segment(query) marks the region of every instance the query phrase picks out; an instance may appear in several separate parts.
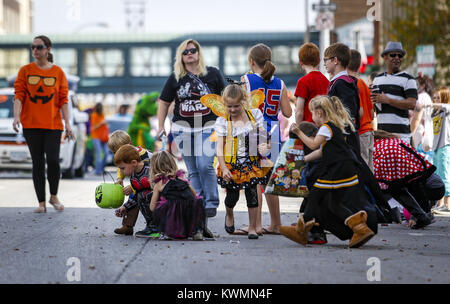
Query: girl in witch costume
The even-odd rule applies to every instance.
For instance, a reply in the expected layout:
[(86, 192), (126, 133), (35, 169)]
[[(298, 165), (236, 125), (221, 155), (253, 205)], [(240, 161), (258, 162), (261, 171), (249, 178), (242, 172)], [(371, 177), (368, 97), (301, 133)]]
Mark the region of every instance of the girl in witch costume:
[(218, 118), (215, 125), (215, 130), (218, 136), (217, 149), (217, 157), (219, 165), (217, 172), (217, 180), (219, 185), (226, 190), (225, 203), (226, 207), (225, 230), (230, 234), (234, 234), (234, 221), (233, 210), (239, 198), (240, 190), (244, 188), (249, 215), (249, 222), (248, 239), (259, 239), (256, 230), (256, 224), (258, 207), (257, 184), (267, 185), (273, 164), (262, 156), (270, 153), (267, 138), (267, 133), (264, 127), (264, 117), (257, 107), (264, 99), (263, 92), (255, 91), (251, 100), (245, 89), (237, 84), (231, 84), (225, 88), (221, 98), (217, 95), (204, 98), (202, 102), (209, 107), (215, 107), (205, 99), (216, 100), (216, 104), (221, 104)]
[(298, 243), (306, 245), (308, 240), (308, 233), (316, 221), (325, 229), (329, 231), (342, 240), (350, 239), (349, 248), (356, 248), (361, 246), (374, 236), (377, 231), (377, 219), (376, 212), (359, 180), (357, 165), (345, 140), (345, 128), (350, 127), (354, 132), (354, 127), (347, 112), (337, 97), (320, 96), (312, 99), (309, 106), (314, 121), (320, 128), (315, 138), (308, 138), (296, 125), (292, 130), (309, 148), (315, 150), (304, 158), (308, 162), (322, 157), (322, 165), (324, 169), (311, 188), (308, 197), (308, 204), (304, 213), (300, 217), (296, 226), (281, 226), (281, 233), (288, 238)]
[(203, 240), (203, 229), (205, 229), (205, 211), (202, 197), (197, 196), (194, 189), (190, 186), (189, 181), (184, 178), (184, 172), (178, 169), (175, 161), (172, 155), (166, 151), (162, 151), (154, 153), (150, 160), (150, 178), (154, 184), (153, 195), (150, 204), (150, 210), (155, 214), (155, 223), (163, 235), (161, 239), (184, 239), (191, 237), (195, 240)]

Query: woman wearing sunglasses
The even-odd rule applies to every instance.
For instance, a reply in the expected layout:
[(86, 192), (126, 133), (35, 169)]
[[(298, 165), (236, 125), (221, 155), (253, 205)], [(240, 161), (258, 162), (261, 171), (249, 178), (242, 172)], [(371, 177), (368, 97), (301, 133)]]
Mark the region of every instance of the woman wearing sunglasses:
[(215, 171), (213, 165), (215, 154), (215, 143), (210, 139), (217, 116), (208, 108), (202, 105), (200, 98), (207, 94), (215, 94), (220, 95), (225, 86), (225, 80), (217, 68), (205, 66), (200, 45), (196, 40), (189, 39), (182, 42), (177, 49), (173, 73), (166, 82), (160, 97), (158, 113), (159, 128), (158, 136), (165, 134), (164, 123), (171, 103), (175, 101), (171, 132), (177, 145), (183, 156), (191, 183), (196, 192), (204, 197), (206, 212), (207, 217), (214, 217), (219, 203), (219, 198)]
[[(45, 164), (47, 164), (47, 177), (50, 188), (50, 196), (49, 203), (58, 211), (63, 211), (64, 207), (57, 197), (60, 175), (59, 151), (62, 131), (66, 129), (65, 138), (72, 138), (73, 136), (68, 114), (68, 83), (64, 73), (61, 68), (53, 64), (53, 57), (51, 53), (52, 44), (49, 38), (45, 36), (37, 36), (32, 43), (31, 48), (34, 61), (20, 69), (14, 86), (15, 90), (14, 115), (13, 128), (17, 133), (21, 124), (32, 159), (32, 173), (34, 186), (40, 206), (33, 212), (40, 213), (46, 213), (45, 174)], [(66, 123), (62, 121), (61, 112)]]

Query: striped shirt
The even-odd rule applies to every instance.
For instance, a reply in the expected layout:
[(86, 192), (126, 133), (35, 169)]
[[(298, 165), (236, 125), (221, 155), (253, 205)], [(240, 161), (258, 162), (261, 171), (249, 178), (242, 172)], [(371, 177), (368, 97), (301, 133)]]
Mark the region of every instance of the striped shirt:
[[(377, 85), (380, 89), (380, 91), (386, 94), (388, 98), (399, 100), (405, 100), (408, 98), (418, 98), (417, 84), (413, 76), (405, 72), (401, 72), (390, 75), (385, 72), (376, 76), (373, 82), (373, 86)], [(375, 106), (377, 113), (378, 129), (397, 134), (404, 138), (410, 138), (411, 136), (409, 114), (409, 110), (397, 108), (391, 105), (385, 104), (378, 104)]]

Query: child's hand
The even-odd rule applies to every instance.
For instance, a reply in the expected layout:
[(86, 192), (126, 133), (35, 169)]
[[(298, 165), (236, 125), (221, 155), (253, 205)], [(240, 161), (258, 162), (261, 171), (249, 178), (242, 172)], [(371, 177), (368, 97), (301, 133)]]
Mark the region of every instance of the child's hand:
[(263, 156), (267, 156), (270, 152), (270, 145), (266, 143), (262, 143), (258, 145), (258, 150), (259, 154), (261, 154)]
[(228, 168), (224, 168), (222, 171), (222, 176), (225, 181), (228, 182), (231, 180), (232, 180), (233, 175), (232, 174), (229, 170)]
[(123, 217), (126, 212), (126, 208), (123, 206), (122, 206), (118, 209), (116, 209), (115, 215), (118, 217)]
[(122, 191), (124, 195), (128, 196), (132, 193), (132, 189), (130, 185), (129, 185), (125, 187), (124, 187)]
[(293, 123), (291, 126), (290, 132), (291, 132), (297, 135), (298, 137), (299, 135), (300, 130), (296, 123)]
[(122, 178), (118, 178), (116, 182), (116, 183), (121, 185), (123, 188), (123, 179)]

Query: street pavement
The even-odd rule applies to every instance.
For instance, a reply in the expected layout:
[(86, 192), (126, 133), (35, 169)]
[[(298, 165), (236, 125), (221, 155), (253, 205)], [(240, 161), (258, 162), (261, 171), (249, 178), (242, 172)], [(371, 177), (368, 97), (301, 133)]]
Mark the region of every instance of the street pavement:
[[(358, 249), (348, 249), (346, 243), (327, 233), (328, 244), (301, 246), (279, 235), (265, 235), (256, 240), (250, 240), (245, 236), (229, 236), (224, 229), (224, 192), (220, 190), (221, 203), (216, 217), (209, 219), (208, 225), (216, 236), (215, 240), (201, 241), (184, 240), (180, 241), (163, 241), (116, 235), (112, 231), (121, 225), (121, 219), (114, 216), (114, 210), (97, 208), (94, 199), (94, 188), (104, 180), (100, 177), (89, 175), (83, 179), (65, 180), (60, 181), (59, 196), (66, 208), (63, 212), (57, 212), (48, 204), (47, 214), (36, 214), (32, 212), (37, 205), (32, 180), (28, 178), (0, 178), (0, 283), (87, 284), (119, 283), (196, 284), (241, 284), (363, 283), (368, 284), (399, 283), (450, 283), (450, 217), (436, 216), (437, 222), (421, 230), (411, 230), (400, 224), (380, 225), (378, 234), (364, 246)], [(282, 224), (287, 225), (297, 221), (301, 199), (280, 197)], [(249, 222), (243, 193), (235, 211), (235, 224), (238, 229)], [(264, 201), (263, 212), (263, 225), (269, 225), (269, 214)], [(143, 216), (139, 216), (135, 231), (144, 228)]]

